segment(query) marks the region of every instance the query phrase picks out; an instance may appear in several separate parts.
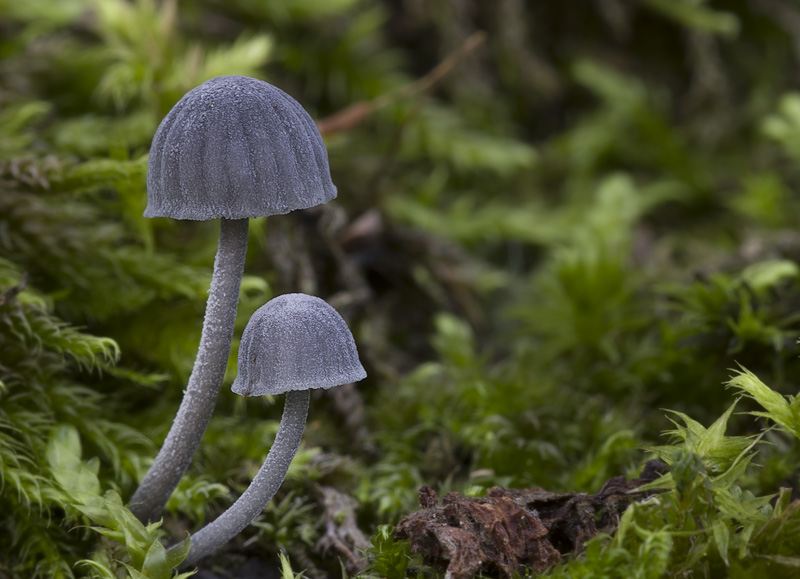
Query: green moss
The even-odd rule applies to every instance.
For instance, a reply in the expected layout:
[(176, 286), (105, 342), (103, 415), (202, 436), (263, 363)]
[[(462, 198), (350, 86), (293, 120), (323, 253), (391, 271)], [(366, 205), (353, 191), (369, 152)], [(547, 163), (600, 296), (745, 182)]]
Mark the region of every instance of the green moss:
[[(370, 377), (353, 397), (315, 399), (304, 449), (277, 500), (244, 536), (206, 565), (233, 569), (248, 556), (267, 559), (286, 576), (295, 575), (281, 549), (311, 578), (340, 574), (337, 556), (314, 548), (329, 531), (317, 485), (330, 485), (356, 499), (359, 528), (373, 537), (365, 576), (437, 575), (390, 537), (390, 527), (415, 508), (420, 484), (477, 496), (493, 485), (594, 492), (613, 476), (634, 476), (653, 452), (673, 466), (657, 498), (629, 507), (615, 536), (598, 536), (549, 575), (554, 577), (791, 576), (798, 564), (798, 505), (782, 487), (798, 488), (800, 239), (797, 233), (800, 139), (794, 40), (780, 11), (735, 0), (723, 7), (691, 1), (585, 2), (579, 19), (555, 2), (533, 8), (522, 2), (400, 3), (377, 0), (231, 1), (32, 0), (0, 3), (0, 498), (0, 575), (42, 577), (137, 575), (148, 559), (166, 576), (162, 548), (217, 514), (245, 484), (267, 452), (280, 410), (269, 401), (236, 401), (224, 391), (196, 462), (172, 499), (162, 528), (139, 528), (126, 514), (124, 503), (170, 425), (195, 354), (216, 240), (215, 225), (143, 219), (148, 144), (162, 117), (186, 91), (215, 74), (247, 74), (281, 85), (319, 119), (358, 103), (380, 98), (378, 110), (325, 137), (340, 198), (325, 209), (254, 222), (236, 330), (273, 294), (302, 290), (329, 299), (350, 322)], [(406, 88), (451, 54), (478, 29), (487, 39), (422, 92)], [(54, 437), (68, 431), (72, 470), (93, 483), (77, 497), (53, 465)], [(235, 377), (236, 338), (226, 381)]]

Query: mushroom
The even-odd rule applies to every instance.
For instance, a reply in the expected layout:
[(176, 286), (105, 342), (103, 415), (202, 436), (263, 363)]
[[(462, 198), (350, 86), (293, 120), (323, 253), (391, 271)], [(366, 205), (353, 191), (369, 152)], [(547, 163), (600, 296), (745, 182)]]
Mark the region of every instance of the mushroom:
[[(236, 502), (215, 520), (190, 537), (190, 551), (181, 566), (190, 565), (213, 552), (240, 532), (262, 511), (281, 485), (301, 441), (309, 406), (310, 388), (327, 388), (361, 380), (367, 376), (359, 360), (355, 343), (347, 324), (336, 311), (322, 299), (303, 294), (287, 294), (272, 299), (254, 313), (244, 331), (238, 353), (238, 375), (232, 386), (233, 391), (245, 397), (286, 393), (285, 407), (275, 440), (263, 464), (249, 486)], [(171, 549), (181, 549), (182, 543)]]
[(194, 220), (221, 219), (219, 242), (198, 353), (181, 406), (163, 445), (129, 504), (132, 512), (143, 522), (157, 519), (191, 461), (211, 417), (224, 376), (230, 350), (247, 245), (248, 219), (285, 213), (326, 203), (336, 196), (336, 188), (331, 181), (326, 149), (314, 122), (297, 101), (279, 89), (263, 81), (243, 76), (220, 76), (207, 81), (186, 94), (165, 117), (156, 132), (150, 152), (147, 179), (148, 203), (144, 216)]

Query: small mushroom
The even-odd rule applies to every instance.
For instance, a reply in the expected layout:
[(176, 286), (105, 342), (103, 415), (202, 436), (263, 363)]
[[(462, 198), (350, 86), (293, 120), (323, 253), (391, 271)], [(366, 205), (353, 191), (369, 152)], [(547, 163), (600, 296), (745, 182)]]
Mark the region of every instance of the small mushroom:
[(188, 466), (212, 415), (229, 356), (247, 245), (248, 218), (282, 214), (328, 202), (336, 196), (336, 188), (331, 181), (326, 149), (314, 122), (298, 102), (279, 89), (263, 81), (243, 76), (223, 76), (211, 79), (187, 93), (165, 117), (156, 132), (150, 151), (147, 180), (148, 202), (144, 217), (168, 217), (191, 220), (221, 220), (219, 243), (198, 353), (180, 409), (160, 451), (130, 502), (131, 511), (143, 522), (157, 519)]
[(346, 323), (336, 311), (322, 299), (302, 294), (288, 294), (274, 298), (255, 312), (245, 328), (238, 353), (238, 375), (232, 387), (233, 391), (244, 396), (276, 395), (286, 393), (285, 407), (275, 440), (262, 466), (249, 486), (237, 501), (215, 520), (190, 537), (190, 550), (182, 565), (187, 566), (212, 553), (239, 533), (262, 511), (281, 485), (301, 441), (309, 406), (310, 389), (331, 387), (361, 380), (367, 376), (359, 360), (355, 343)]

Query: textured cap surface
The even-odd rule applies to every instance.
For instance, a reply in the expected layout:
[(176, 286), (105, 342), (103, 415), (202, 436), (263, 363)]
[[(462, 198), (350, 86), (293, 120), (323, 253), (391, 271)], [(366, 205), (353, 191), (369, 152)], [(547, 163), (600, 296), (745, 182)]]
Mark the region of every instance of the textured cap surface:
[(252, 218), (280, 214), (325, 203), (336, 197), (336, 189), (331, 180), (326, 149), (315, 123), (298, 102), (279, 89), (263, 81), (243, 76), (221, 76), (209, 80), (187, 93), (164, 118), (154, 136), (149, 157), (147, 180), (148, 204), (143, 216), (195, 220)]
[(257, 396), (316, 388), (328, 388), (361, 380), (367, 376), (359, 360), (355, 343), (347, 324), (338, 313), (322, 299), (304, 294), (287, 294), (272, 299), (254, 313), (247, 324), (240, 343), (238, 357), (238, 375), (232, 386), (233, 392), (245, 396)]

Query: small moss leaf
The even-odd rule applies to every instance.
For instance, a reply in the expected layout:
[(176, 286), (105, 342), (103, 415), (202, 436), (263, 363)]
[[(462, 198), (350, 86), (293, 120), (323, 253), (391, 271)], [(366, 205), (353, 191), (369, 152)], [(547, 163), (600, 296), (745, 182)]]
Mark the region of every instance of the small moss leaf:
[(168, 579), (171, 575), (171, 568), (168, 563), (166, 551), (163, 545), (157, 539), (151, 543), (142, 566), (142, 570), (145, 575), (152, 579), (161, 578)]
[(123, 562), (122, 564), (126, 569), (129, 574), (131, 579), (154, 579), (138, 570), (132, 566)]
[(729, 566), (728, 549), (729, 549), (730, 533), (728, 526), (722, 521), (717, 521), (714, 525), (712, 530), (713, 532), (713, 537), (720, 555), (726, 566)]
[(785, 397), (767, 386), (754, 374), (743, 368), (728, 382), (728, 386), (739, 390), (748, 397), (753, 399), (767, 411), (765, 412), (751, 412), (750, 414), (768, 419), (774, 422), (782, 429), (800, 439), (800, 397)]
[(54, 477), (60, 486), (72, 494), (76, 492), (97, 495), (100, 490), (100, 485), (97, 475), (99, 463), (92, 461), (85, 463), (81, 460), (82, 449), (78, 430), (73, 425), (59, 424), (52, 430), (47, 449), (47, 460)]
[(304, 576), (302, 572), (295, 574), (292, 568), (291, 563), (288, 556), (284, 553), (280, 551), (279, 555), (281, 563), (281, 575), (282, 579), (300, 579)]
[(116, 575), (106, 566), (102, 564), (95, 561), (89, 560), (83, 560), (78, 563), (81, 565), (91, 567), (95, 575), (93, 576), (99, 577), (103, 579), (117, 579)]
[(191, 545), (191, 537), (187, 537), (185, 540), (178, 544), (175, 548), (171, 549), (166, 553), (167, 563), (170, 568), (175, 568), (185, 559), (189, 552)]
[(117, 521), (107, 508), (81, 505), (72, 505), (94, 523), (101, 525), (105, 527), (109, 527), (109, 529), (102, 529), (96, 528), (95, 530), (118, 541), (124, 540), (116, 536), (120, 534), (116, 532), (111, 533), (111, 529), (115, 529), (117, 525)]

